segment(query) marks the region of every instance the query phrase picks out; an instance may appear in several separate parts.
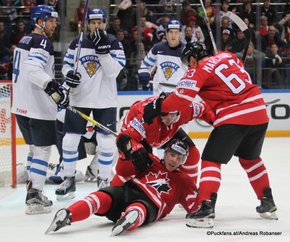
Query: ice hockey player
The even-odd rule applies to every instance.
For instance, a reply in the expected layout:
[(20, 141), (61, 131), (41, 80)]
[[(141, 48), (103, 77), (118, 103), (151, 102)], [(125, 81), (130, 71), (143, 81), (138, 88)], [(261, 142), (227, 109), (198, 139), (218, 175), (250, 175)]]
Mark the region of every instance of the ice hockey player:
[[(122, 44), (112, 35), (105, 33), (107, 15), (104, 10), (97, 8), (92, 8), (87, 15), (89, 34), (85, 35), (82, 44), (78, 66), (78, 70), (74, 74), (74, 67), (79, 37), (75, 38), (70, 44), (64, 59), (64, 64), (62, 72), (66, 78), (66, 82), (70, 89), (70, 105), (89, 116), (92, 112), (92, 117), (100, 123), (113, 131), (116, 131), (117, 93), (116, 78), (125, 65), (125, 57)], [(78, 159), (78, 147), (82, 134), (86, 134), (86, 127), (87, 121), (71, 112), (67, 110), (65, 118), (65, 134), (63, 140), (63, 164), (65, 180), (56, 191), (57, 199), (61, 200), (73, 198), (76, 189), (74, 176)], [(87, 177), (96, 178), (98, 187), (101, 188), (109, 185), (113, 163), (113, 159), (116, 152), (115, 139), (113, 135), (98, 129), (96, 136), (98, 147), (98, 156), (91, 163), (86, 172)]]
[[(150, 124), (143, 122), (143, 112), (145, 104), (161, 99), (165, 99), (167, 94), (163, 93), (158, 97), (151, 97), (134, 103), (123, 119), (121, 131), (117, 138), (117, 147), (130, 157), (131, 155), (134, 163), (135, 158), (143, 157), (141, 162), (137, 163), (141, 170), (144, 167), (150, 166), (150, 159), (148, 159), (148, 153), (152, 152), (152, 148), (164, 148), (169, 141), (177, 138), (182, 140), (189, 145), (189, 154), (185, 163), (179, 168), (187, 173), (196, 183), (197, 179), (198, 173), (198, 168), (200, 157), (199, 151), (192, 140), (181, 127), (181, 125), (194, 119), (201, 119), (209, 123), (213, 122), (214, 116), (208, 106), (200, 102), (193, 102), (190, 104), (184, 106), (184, 111), (182, 112), (174, 111), (166, 113), (162, 113), (160, 117), (156, 117)], [(128, 142), (130, 142), (129, 146), (127, 146)], [(133, 149), (128, 150), (129, 147)]]
[(252, 84), (251, 78), (245, 70), (242, 62), (233, 53), (227, 52), (219, 52), (213, 56), (209, 56), (204, 46), (198, 42), (194, 42), (187, 45), (183, 51), (181, 57), (182, 61), (190, 67), (184, 77), (180, 80), (176, 91), (167, 97), (164, 101), (161, 99), (146, 105), (144, 109), (144, 121), (151, 123), (153, 119), (165, 112), (171, 112), (179, 109), (181, 113), (184, 105), (191, 103), (197, 94), (207, 103), (215, 114), (214, 128), (207, 142), (202, 154), (201, 174), (199, 186), (199, 192), (197, 200), (192, 213), (187, 215), (187, 225), (190, 227), (212, 227), (215, 216), (215, 206), (211, 198), (216, 196), (221, 183), (221, 165), (228, 163), (232, 156), (237, 156), (242, 167), (245, 171), (248, 177), (250, 183), (257, 197), (261, 204), (255, 208), (262, 218), (277, 219), (276, 211), (277, 209), (273, 199), (267, 170), (260, 155), (269, 120), (267, 114), (264, 100), (258, 87)]
[(32, 33), (23, 37), (17, 45), (14, 52), (13, 63), (13, 97), (12, 112), (16, 114), (17, 122), (25, 141), (29, 146), (29, 153), (27, 159), (27, 169), (29, 180), (27, 187), (26, 206), (26, 214), (50, 213), (52, 206), (52, 201), (47, 198), (43, 193), (43, 189), (46, 177), (49, 159), (51, 152), (51, 146), (56, 144), (56, 125), (57, 105), (63, 109), (69, 104), (67, 91), (54, 79), (54, 53), (51, 38), (57, 26), (57, 22), (58, 14), (53, 7), (44, 5), (38, 5), (32, 9), (31, 16), (34, 29)]
[[(72, 223), (86, 219), (93, 214), (106, 217), (116, 223), (112, 229), (112, 235), (116, 236), (125, 231), (130, 231), (135, 229), (140, 226), (156, 221), (167, 216), (178, 203), (182, 204), (186, 211), (190, 211), (194, 203), (196, 195), (196, 187), (191, 178), (179, 170), (179, 166), (184, 163), (187, 157), (189, 148), (187, 144), (180, 140), (176, 139), (171, 141), (167, 146), (164, 153), (163, 161), (150, 153), (150, 159), (152, 159), (152, 166), (149, 167), (142, 171), (138, 171), (139, 167), (130, 160), (119, 159), (117, 163), (116, 169), (118, 173), (125, 177), (133, 177), (121, 186), (112, 186), (103, 188), (76, 202), (66, 209), (60, 209), (56, 214), (51, 224), (45, 233), (56, 231)], [(120, 154), (120, 157), (125, 157), (125, 154)]]

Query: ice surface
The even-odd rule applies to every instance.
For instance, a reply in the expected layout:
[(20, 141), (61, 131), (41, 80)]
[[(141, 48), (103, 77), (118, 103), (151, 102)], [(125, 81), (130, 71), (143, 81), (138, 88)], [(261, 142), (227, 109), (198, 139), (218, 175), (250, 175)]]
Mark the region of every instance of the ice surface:
[[(78, 183), (76, 196), (74, 200), (63, 202), (56, 201), (54, 191), (57, 185), (45, 185), (45, 191), (47, 196), (54, 201), (53, 213), (43, 215), (25, 215), (25, 185), (20, 185), (15, 189), (0, 189), (0, 237), (2, 242), (59, 242), (83, 242), (134, 241), (158, 242), (183, 241), (199, 242), (204, 241), (264, 241), (290, 241), (290, 195), (289, 191), (290, 183), (290, 138), (266, 138), (262, 153), (262, 157), (268, 170), (269, 175), (275, 201), (278, 208), (279, 221), (272, 221), (260, 219), (254, 208), (259, 204), (244, 172), (238, 163), (236, 158), (232, 159), (228, 165), (222, 166), (222, 183), (219, 193), (216, 208), (216, 217), (214, 229), (197, 229), (185, 227), (185, 211), (177, 206), (169, 216), (162, 220), (128, 233), (115, 237), (110, 236), (113, 224), (107, 219), (102, 217), (92, 216), (87, 220), (75, 223), (56, 232), (48, 235), (43, 234), (52, 220), (56, 211), (71, 204), (72, 202), (82, 198), (95, 189), (95, 184), (83, 183)], [(19, 146), (17, 150), (18, 162), (25, 161), (27, 146)], [(78, 163), (78, 168), (84, 172), (89, 161), (88, 159)], [(202, 139), (193, 140), (201, 151), (206, 141)], [(54, 148), (51, 160), (57, 162), (58, 158), (56, 150)], [(243, 235), (233, 235), (236, 232), (245, 234)], [(277, 235), (269, 235), (270, 231)]]

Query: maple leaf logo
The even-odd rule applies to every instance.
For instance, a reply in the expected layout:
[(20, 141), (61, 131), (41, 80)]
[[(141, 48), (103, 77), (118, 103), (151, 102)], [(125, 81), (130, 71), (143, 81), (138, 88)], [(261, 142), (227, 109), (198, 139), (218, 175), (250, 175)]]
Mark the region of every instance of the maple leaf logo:
[(171, 180), (167, 177), (168, 173), (166, 172), (162, 173), (161, 171), (158, 171), (157, 175), (156, 173), (148, 172), (150, 173), (146, 175), (146, 184), (150, 185), (151, 186), (160, 194), (163, 192), (168, 194), (171, 189), (172, 189), (169, 185), (169, 180)]

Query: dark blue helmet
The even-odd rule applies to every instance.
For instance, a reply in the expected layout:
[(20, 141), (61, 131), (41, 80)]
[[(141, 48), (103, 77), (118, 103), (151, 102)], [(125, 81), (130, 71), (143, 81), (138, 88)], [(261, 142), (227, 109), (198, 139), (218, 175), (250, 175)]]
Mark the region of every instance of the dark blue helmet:
[(198, 42), (193, 42), (187, 44), (182, 51), (181, 56), (181, 60), (187, 67), (189, 62), (189, 57), (192, 56), (198, 61), (203, 58), (207, 56), (208, 56), (208, 54), (204, 45)]
[(170, 29), (179, 29), (180, 32), (182, 29), (182, 24), (177, 20), (170, 20), (167, 25), (166, 28), (167, 33)]
[(87, 21), (89, 22), (90, 20), (99, 19), (103, 20), (104, 24), (105, 22), (106, 24), (107, 16), (106, 12), (102, 9), (98, 8), (94, 8), (90, 10), (87, 15)]
[(31, 14), (32, 22), (33, 26), (34, 25), (36, 24), (38, 19), (43, 19), (41, 20), (46, 21), (47, 18), (50, 17), (58, 18), (58, 14), (52, 6), (40, 5), (33, 7)]

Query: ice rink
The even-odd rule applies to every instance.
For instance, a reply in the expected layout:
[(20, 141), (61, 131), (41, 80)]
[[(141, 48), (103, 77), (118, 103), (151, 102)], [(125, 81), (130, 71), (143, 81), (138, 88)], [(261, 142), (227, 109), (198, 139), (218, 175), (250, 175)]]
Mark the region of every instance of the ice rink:
[[(115, 237), (110, 237), (112, 224), (107, 218), (93, 216), (84, 221), (75, 223), (56, 232), (48, 235), (43, 234), (52, 220), (56, 211), (61, 208), (69, 205), (73, 202), (82, 198), (95, 189), (95, 184), (83, 183), (77, 183), (77, 191), (75, 200), (63, 202), (56, 201), (54, 193), (57, 185), (45, 185), (45, 194), (54, 201), (53, 213), (43, 215), (25, 215), (25, 201), (26, 191), (25, 186), (21, 184), (16, 189), (0, 188), (0, 237), (2, 242), (59, 242), (88, 242), (127, 241), (165, 242), (174, 241), (217, 241), (221, 242), (246, 241), (280, 241), (290, 241), (290, 194), (289, 190), (290, 184), (290, 138), (266, 138), (262, 153), (262, 157), (268, 170), (274, 197), (278, 209), (277, 213), (279, 221), (261, 220), (254, 208), (259, 204), (244, 172), (240, 166), (236, 158), (232, 159), (228, 165), (222, 166), (222, 184), (217, 199), (215, 225), (213, 229), (193, 229), (185, 226), (185, 211), (179, 207), (175, 208), (171, 215), (162, 220), (131, 232)], [(18, 162), (24, 161), (27, 151), (27, 146), (19, 146), (17, 150)], [(78, 169), (84, 172), (89, 161), (90, 157), (78, 164)], [(201, 152), (206, 141), (205, 139), (198, 139), (194, 141)], [(51, 162), (58, 160), (57, 149), (53, 149)]]

